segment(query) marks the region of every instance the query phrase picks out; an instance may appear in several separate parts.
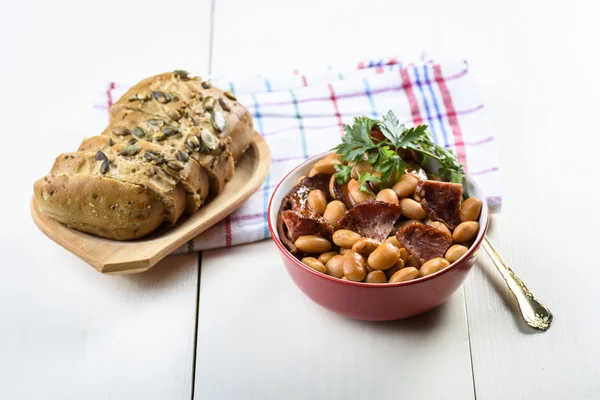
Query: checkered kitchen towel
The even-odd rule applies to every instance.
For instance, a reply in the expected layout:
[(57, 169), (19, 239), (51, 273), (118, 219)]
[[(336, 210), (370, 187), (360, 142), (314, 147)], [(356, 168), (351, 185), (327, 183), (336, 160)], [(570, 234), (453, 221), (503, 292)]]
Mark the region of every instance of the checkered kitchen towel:
[[(262, 188), (249, 199), (240, 209), (181, 248), (176, 253), (190, 252), (230, 246), (269, 238), (267, 223), (267, 206), (272, 191), (287, 172), (307, 158), (331, 149), (338, 143), (343, 132), (342, 124), (351, 124), (354, 117), (360, 115), (378, 117), (392, 109), (403, 123), (410, 125), (427, 124), (437, 143), (453, 148), (468, 173), (475, 178), (488, 195), (487, 199), (492, 209), (498, 209), (501, 202), (500, 180), (494, 138), (490, 133), (485, 116), (484, 106), (470, 77), (467, 62), (445, 65), (428, 62), (421, 64), (404, 64), (394, 59), (358, 63), (353, 69), (334, 69), (330, 67), (324, 71), (308, 74), (296, 70), (287, 75), (232, 78), (212, 77), (214, 85), (225, 90), (230, 89), (253, 115), (255, 128), (268, 142), (272, 155), (271, 170)], [(95, 110), (98, 122), (98, 132), (105, 126), (107, 108), (128, 89), (129, 85), (111, 82)]]

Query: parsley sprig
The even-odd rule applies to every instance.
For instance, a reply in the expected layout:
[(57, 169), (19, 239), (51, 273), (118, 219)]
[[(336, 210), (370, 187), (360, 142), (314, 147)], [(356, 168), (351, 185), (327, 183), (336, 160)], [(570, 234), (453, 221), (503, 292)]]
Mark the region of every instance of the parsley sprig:
[[(427, 124), (409, 128), (399, 122), (394, 113), (391, 110), (379, 120), (373, 119), (365, 116), (355, 117), (353, 125), (344, 125), (345, 136), (341, 137), (343, 142), (334, 148), (345, 162), (357, 163), (365, 160), (374, 167), (375, 173), (365, 173), (359, 175), (360, 190), (370, 192), (367, 182), (388, 186), (392, 177), (399, 179), (409, 165), (399, 154), (401, 150), (412, 150), (422, 155), (424, 164), (429, 156), (437, 161), (440, 165), (438, 173), (441, 177), (451, 182), (460, 183), (464, 177), (464, 172), (454, 153), (450, 150), (435, 143), (427, 132)], [(347, 165), (335, 165), (336, 172), (335, 176), (338, 183), (342, 184), (350, 180), (352, 167)], [(376, 126), (385, 139), (374, 139), (371, 133)]]

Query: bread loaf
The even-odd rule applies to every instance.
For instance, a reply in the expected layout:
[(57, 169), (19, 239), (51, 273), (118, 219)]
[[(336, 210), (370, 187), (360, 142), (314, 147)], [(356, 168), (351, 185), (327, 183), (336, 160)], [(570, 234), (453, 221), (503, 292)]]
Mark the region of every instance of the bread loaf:
[[(226, 136), (221, 138), (208, 128), (202, 128), (186, 117), (176, 121), (134, 110), (123, 109), (113, 117), (107, 128), (103, 131), (102, 135), (112, 138), (114, 142), (120, 142), (125, 140), (138, 139), (151, 142), (164, 147), (171, 147), (186, 152), (203, 167), (210, 180), (210, 188), (213, 193), (219, 193), (225, 184), (234, 175), (234, 159), (229, 149), (229, 145), (232, 139)], [(191, 116), (199, 124), (211, 115), (202, 115), (197, 117)], [(214, 168), (216, 163), (221, 168)]]
[[(209, 192), (209, 186), (208, 177), (205, 170), (194, 160), (190, 158), (188, 154), (172, 147), (165, 147), (145, 141), (137, 141), (136, 145), (140, 147), (140, 152), (135, 157), (142, 161), (148, 161), (153, 165), (159, 166), (163, 171), (179, 180), (185, 190), (187, 198), (186, 213), (192, 213), (197, 211), (204, 202)], [(101, 151), (107, 154), (118, 155), (127, 144), (122, 142), (114, 144), (111, 138), (104, 136), (96, 136), (87, 138), (80, 144), (78, 152), (96, 152)], [(166, 160), (173, 160), (178, 162), (169, 162)]]
[[(122, 157), (108, 153), (101, 157), (110, 161), (110, 167), (105, 171), (101, 171), (103, 163), (95, 153), (83, 152), (60, 154), (56, 159), (50, 174), (59, 175), (72, 175), (95, 176), (100, 175), (120, 181), (141, 186), (146, 189), (163, 203), (165, 213), (164, 221), (174, 224), (183, 213), (186, 205), (186, 198), (184, 189), (177, 179), (166, 173), (160, 168), (149, 163), (137, 160), (133, 157)], [(103, 188), (98, 188), (99, 195), (104, 192)]]
[(112, 106), (110, 123), (101, 135), (88, 138), (82, 142), (77, 152), (61, 154), (56, 160), (50, 174), (34, 183), (34, 193), (41, 211), (73, 228), (112, 239), (125, 240), (139, 238), (150, 233), (163, 223), (174, 224), (184, 212), (193, 213), (204, 204), (210, 192), (218, 194), (234, 174), (235, 163), (247, 148), (254, 133), (250, 114), (231, 93), (214, 88), (210, 82), (190, 77), (182, 70), (148, 78), (135, 85)]
[(69, 175), (58, 175), (50, 174), (34, 183), (34, 192), (40, 211), (72, 228), (111, 239), (120, 240), (127, 240), (142, 237), (152, 232), (162, 224), (164, 217), (164, 209), (162, 203), (153, 195), (141, 186), (123, 182), (101, 176)]
[[(250, 139), (254, 133), (251, 116), (247, 109), (240, 104), (231, 92), (225, 92), (213, 86), (210, 81), (204, 82), (199, 79), (190, 79), (184, 71), (177, 71), (183, 73), (174, 75), (170, 73), (161, 74), (144, 80), (130, 88), (111, 109), (111, 120), (118, 120), (117, 114), (124, 109), (141, 111), (160, 116), (166, 119), (178, 118), (178, 114), (184, 116), (184, 124), (190, 123), (201, 129), (207, 129), (222, 138), (231, 137), (229, 149), (235, 161), (239, 159), (250, 143)], [(141, 100), (150, 97), (155, 101)]]

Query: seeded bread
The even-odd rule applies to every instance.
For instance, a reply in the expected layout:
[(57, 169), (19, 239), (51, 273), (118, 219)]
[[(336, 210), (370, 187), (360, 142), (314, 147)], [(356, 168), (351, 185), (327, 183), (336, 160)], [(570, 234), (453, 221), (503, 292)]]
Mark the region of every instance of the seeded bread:
[[(186, 206), (186, 198), (184, 189), (177, 179), (166, 173), (160, 168), (145, 162), (136, 161), (133, 157), (129, 158), (108, 153), (104, 155), (104, 159), (97, 159), (96, 153), (88, 152), (75, 152), (62, 154), (57, 158), (51, 170), (52, 174), (95, 176), (101, 176), (141, 186), (147, 190), (162, 202), (164, 207), (164, 221), (173, 225), (183, 213)], [(103, 168), (105, 158), (110, 164), (107, 170), (103, 172)], [(102, 193), (104, 189), (97, 188)]]
[(236, 162), (247, 148), (254, 133), (251, 116), (247, 109), (241, 105), (230, 91), (223, 91), (215, 87), (209, 82), (204, 82), (198, 77), (193, 78), (183, 73), (165, 73), (143, 80), (129, 89), (112, 107), (110, 114), (112, 120), (118, 120), (117, 114), (124, 109), (141, 111), (151, 115), (159, 116), (165, 119), (183, 119), (182, 123), (195, 126), (201, 130), (205, 129), (221, 138), (231, 137), (231, 142), (228, 148)]
[(40, 211), (74, 229), (116, 240), (128, 240), (142, 237), (152, 232), (162, 224), (164, 215), (164, 208), (161, 202), (143, 187), (137, 185), (119, 181), (101, 176), (50, 174), (34, 183), (34, 192)]
[(34, 183), (34, 193), (40, 210), (73, 228), (115, 240), (128, 240), (142, 237), (153, 231), (163, 222), (174, 224), (184, 212), (194, 213), (207, 199), (209, 191), (218, 194), (234, 174), (235, 163), (247, 148), (254, 133), (250, 114), (237, 100), (233, 94), (212, 87), (212, 83), (189, 77), (183, 70), (147, 78), (134, 86), (114, 104), (110, 111), (111, 121), (101, 135), (85, 139), (77, 152), (63, 154), (57, 158), (50, 174)]
[[(205, 169), (200, 166), (195, 160), (189, 158), (188, 154), (171, 147), (165, 147), (145, 141), (138, 141), (134, 144), (140, 147), (140, 152), (135, 155), (136, 160), (160, 167), (163, 171), (179, 180), (186, 192), (187, 201), (186, 208), (186, 213), (192, 213), (198, 210), (202, 206), (208, 195), (209, 189), (209, 183), (207, 174)], [(96, 137), (86, 138), (80, 145), (78, 152), (96, 152), (100, 151), (106, 154), (118, 155), (129, 144), (121, 143), (114, 144), (109, 136), (94, 136)]]
[[(232, 139), (228, 137), (221, 138), (214, 134), (214, 129), (201, 128), (186, 118), (181, 118), (177, 121), (140, 111), (127, 109), (123, 109), (116, 114), (101, 135), (111, 137), (115, 143), (134, 139), (144, 141), (150, 141), (155, 144), (176, 149), (185, 152), (203, 167), (210, 180), (210, 190), (217, 195), (223, 188), (225, 183), (233, 176), (235, 167), (234, 160), (229, 148)], [(210, 115), (200, 115), (193, 118), (199, 124), (210, 124)]]

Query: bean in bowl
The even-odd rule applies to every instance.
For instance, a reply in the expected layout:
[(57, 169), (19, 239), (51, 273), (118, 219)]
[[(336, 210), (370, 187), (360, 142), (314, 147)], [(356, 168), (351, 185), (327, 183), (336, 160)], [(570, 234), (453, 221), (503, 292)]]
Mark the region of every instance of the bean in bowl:
[[(277, 228), (281, 241), (293, 255), (315, 271), (343, 280), (382, 284), (408, 281), (431, 275), (457, 262), (468, 250), (478, 233), (482, 201), (474, 197), (463, 199), (463, 169), (452, 152), (434, 143), (426, 131), (426, 125), (408, 129), (399, 123), (391, 111), (380, 120), (363, 117), (356, 118), (352, 126), (345, 126), (346, 134), (334, 151), (315, 163), (307, 176), (301, 177), (283, 200), (277, 217)], [(436, 160), (437, 170), (432, 172), (431, 159)]]

